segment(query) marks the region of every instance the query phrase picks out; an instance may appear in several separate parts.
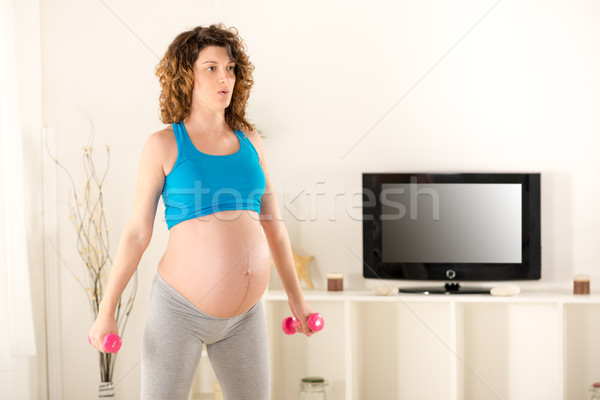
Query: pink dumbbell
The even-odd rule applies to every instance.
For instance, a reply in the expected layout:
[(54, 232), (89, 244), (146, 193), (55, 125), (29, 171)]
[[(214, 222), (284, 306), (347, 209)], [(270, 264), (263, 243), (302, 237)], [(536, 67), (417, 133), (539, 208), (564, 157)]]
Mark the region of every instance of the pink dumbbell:
[[(322, 330), (324, 326), (324, 319), (320, 313), (314, 313), (309, 315), (308, 320), (308, 325), (312, 332), (316, 332)], [(293, 317), (288, 317), (283, 320), (282, 324), (282, 328), (285, 334), (292, 335), (296, 333), (295, 327), (302, 325), (301, 322), (297, 320)]]
[[(110, 353), (117, 353), (121, 347), (122, 343), (121, 339), (118, 335), (114, 334), (108, 334), (103, 337), (102, 345), (105, 350)], [(91, 343), (89, 336), (88, 337), (88, 341)]]

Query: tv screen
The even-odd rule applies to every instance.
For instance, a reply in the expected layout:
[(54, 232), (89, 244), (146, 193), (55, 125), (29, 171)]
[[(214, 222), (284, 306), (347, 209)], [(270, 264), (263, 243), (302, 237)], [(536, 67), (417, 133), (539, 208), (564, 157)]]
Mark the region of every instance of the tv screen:
[(540, 216), (540, 174), (489, 173), (481, 174), (422, 174), (400, 173), (363, 173), (363, 275), (367, 278), (419, 280), (476, 281), (526, 280), (539, 279), (541, 275)]

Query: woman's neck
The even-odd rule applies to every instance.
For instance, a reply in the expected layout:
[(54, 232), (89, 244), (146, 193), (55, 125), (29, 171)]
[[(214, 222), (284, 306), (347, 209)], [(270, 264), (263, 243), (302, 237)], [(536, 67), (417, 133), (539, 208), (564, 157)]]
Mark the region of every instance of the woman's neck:
[(224, 111), (220, 112), (215, 112), (206, 108), (200, 109), (193, 109), (189, 115), (184, 119), (184, 123), (189, 131), (204, 135), (205, 134), (218, 135), (231, 130), (225, 120)]

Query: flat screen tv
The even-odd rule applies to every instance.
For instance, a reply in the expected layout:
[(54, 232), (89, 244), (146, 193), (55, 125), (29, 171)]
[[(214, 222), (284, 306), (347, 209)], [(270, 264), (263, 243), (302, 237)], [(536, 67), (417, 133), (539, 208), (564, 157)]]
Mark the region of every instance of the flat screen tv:
[(483, 282), (521, 280), (538, 280), (541, 276), (540, 173), (462, 173), (452, 174), (430, 173), (363, 173), (363, 277), (374, 279), (447, 282), (430, 287), (399, 287), (404, 292), (457, 294), (466, 293), (489, 293), (489, 288), (460, 286), (460, 282), (471, 281)]

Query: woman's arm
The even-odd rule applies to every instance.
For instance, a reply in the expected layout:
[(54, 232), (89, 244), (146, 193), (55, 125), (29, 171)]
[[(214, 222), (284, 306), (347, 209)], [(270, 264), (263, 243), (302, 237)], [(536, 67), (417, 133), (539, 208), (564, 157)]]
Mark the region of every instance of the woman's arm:
[(254, 130), (247, 135), (259, 153), (261, 166), (265, 175), (266, 183), (265, 192), (261, 199), (260, 222), (266, 237), (273, 260), (284, 289), (288, 298), (288, 304), (295, 318), (302, 322), (301, 331), (310, 336), (312, 331), (308, 328), (307, 317), (313, 312), (305, 301), (295, 267), (289, 235), (280, 215), (280, 210), (266, 163), (261, 139), (258, 133)]
[(103, 336), (110, 333), (118, 334), (115, 318), (115, 311), (120, 297), (136, 269), (143, 254), (151, 239), (158, 201), (163, 187), (165, 174), (163, 166), (168, 154), (169, 145), (168, 131), (160, 131), (150, 136), (144, 146), (139, 163), (133, 210), (132, 215), (122, 234), (105, 291), (99, 309), (98, 317), (88, 333), (93, 346), (104, 352), (101, 345)]

